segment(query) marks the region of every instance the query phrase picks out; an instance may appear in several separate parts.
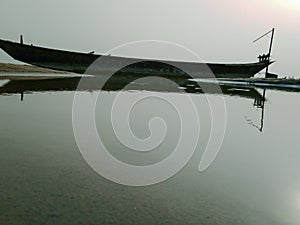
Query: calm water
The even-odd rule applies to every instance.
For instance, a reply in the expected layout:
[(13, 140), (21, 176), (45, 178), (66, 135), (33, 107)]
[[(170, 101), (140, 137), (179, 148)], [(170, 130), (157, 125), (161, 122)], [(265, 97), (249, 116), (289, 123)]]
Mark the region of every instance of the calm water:
[[(0, 224), (206, 224), (210, 225), (233, 224), (300, 224), (300, 153), (299, 148), (300, 116), (300, 93), (270, 90), (266, 90), (266, 99), (264, 110), (253, 105), (263, 90), (228, 90), (224, 96), (227, 112), (227, 125), (224, 140), (217, 158), (205, 172), (198, 172), (199, 162), (209, 137), (211, 126), (211, 114), (206, 96), (200, 93), (189, 93), (200, 115), (200, 137), (194, 156), (181, 171), (166, 181), (155, 185), (143, 187), (130, 187), (114, 183), (100, 176), (87, 164), (77, 146), (73, 132), (72, 119), (72, 107), (74, 96), (74, 81), (63, 83), (49, 83), (39, 90), (38, 85), (30, 81), (10, 84), (2, 81), (0, 91), (0, 168)], [(114, 133), (109, 115), (114, 100), (121, 92), (106, 90), (101, 92), (101, 96), (96, 105), (96, 121), (98, 133), (107, 147), (116, 158), (129, 163), (139, 165), (152, 164), (168, 156), (178, 141), (180, 134), (180, 125), (178, 116), (170, 105), (166, 106), (159, 99), (151, 98), (141, 102), (131, 111), (130, 122), (133, 133), (142, 138), (149, 136), (148, 122), (154, 116), (161, 116), (169, 128), (164, 141), (154, 152), (141, 155), (129, 150), (119, 142)], [(180, 99), (186, 95), (175, 91), (163, 92), (154, 92), (153, 88), (148, 91), (123, 91), (123, 101), (149, 94)], [(97, 92), (81, 90), (87, 96), (93, 96)], [(25, 91), (21, 102), (20, 90)], [(209, 95), (212, 100), (220, 95)]]

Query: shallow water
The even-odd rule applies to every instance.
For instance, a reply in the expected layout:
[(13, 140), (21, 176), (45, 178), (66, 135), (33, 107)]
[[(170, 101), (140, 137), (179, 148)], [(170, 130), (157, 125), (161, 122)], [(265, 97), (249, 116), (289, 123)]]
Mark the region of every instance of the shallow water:
[[(229, 224), (299, 224), (300, 196), (299, 162), (300, 158), (299, 146), (300, 108), (298, 104), (300, 97), (298, 93), (270, 90), (266, 90), (266, 101), (263, 109), (253, 105), (255, 99), (245, 91), (227, 95), (192, 93), (190, 95), (200, 116), (200, 137), (193, 157), (183, 169), (170, 179), (154, 185), (142, 187), (133, 187), (117, 184), (97, 174), (87, 163), (82, 156), (73, 133), (72, 116), (72, 106), (75, 92), (71, 88), (63, 89), (36, 90), (32, 85), (23, 83), (23, 101), (20, 101), (19, 84), (14, 84), (14, 88), (6, 89), (0, 94), (0, 168), (0, 224), (210, 224), (214, 225)], [(149, 98), (137, 104), (130, 112), (130, 125), (133, 133), (140, 138), (147, 138), (151, 133), (147, 127), (152, 117), (162, 117), (168, 127), (166, 137), (154, 152), (141, 153), (132, 151), (123, 145), (115, 135), (110, 118), (112, 104), (120, 92), (106, 90), (101, 92), (96, 105), (96, 118), (97, 130), (103, 142), (112, 155), (125, 162), (135, 165), (148, 165), (156, 163), (167, 157), (175, 147), (179, 139), (181, 126), (178, 115), (172, 106), (156, 98)], [(223, 143), (216, 159), (206, 171), (198, 172), (199, 163), (210, 135), (212, 121), (209, 102), (224, 97), (226, 108), (226, 119), (227, 125)], [(177, 99), (183, 103), (187, 94), (170, 91), (164, 93), (151, 91), (126, 91), (122, 93), (123, 103), (137, 97), (152, 96), (168, 99)], [(80, 90), (85, 97), (94, 96), (100, 92), (94, 91)], [(115, 116), (122, 116), (124, 112), (120, 111)]]

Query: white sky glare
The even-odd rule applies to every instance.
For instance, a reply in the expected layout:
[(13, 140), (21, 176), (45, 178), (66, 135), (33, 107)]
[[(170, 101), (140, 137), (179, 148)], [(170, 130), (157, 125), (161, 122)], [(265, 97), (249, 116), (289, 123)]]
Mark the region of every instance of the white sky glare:
[[(277, 61), (270, 70), (281, 75), (300, 77), (300, 65), (298, 61), (298, 54), (300, 46), (300, 1), (294, 0), (242, 0), (238, 1), (234, 0), (154, 0), (150, 1), (140, 0), (126, 0), (122, 1), (110, 0), (89, 0), (83, 1), (71, 0), (1, 0), (0, 17), (0, 38), (18, 41), (20, 33), (24, 35), (25, 42), (47, 47), (86, 52), (94, 50), (98, 53), (103, 53), (118, 46), (129, 42), (145, 40), (159, 40), (173, 42), (185, 46), (195, 52), (207, 62), (256, 62), (258, 54), (267, 52), (268, 46), (268, 38), (254, 45), (252, 41), (272, 28), (276, 28), (272, 58)], [(0, 62), (14, 62), (4, 52), (0, 50)], [(174, 56), (174, 61), (181, 56)]]

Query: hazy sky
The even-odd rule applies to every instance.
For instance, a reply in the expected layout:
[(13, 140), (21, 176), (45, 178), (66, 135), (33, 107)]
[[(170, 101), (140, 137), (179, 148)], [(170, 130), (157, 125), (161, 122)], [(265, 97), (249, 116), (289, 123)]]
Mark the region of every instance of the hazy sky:
[[(145, 40), (159, 40), (173, 42), (184, 46), (195, 52), (204, 60), (210, 62), (249, 62), (256, 61), (257, 54), (268, 52), (268, 38), (255, 45), (252, 41), (272, 28), (276, 28), (273, 52), (273, 59), (277, 60), (270, 70), (283, 75), (300, 76), (300, 65), (298, 56), (300, 48), (300, 0), (179, 0), (154, 0), (150, 1), (138, 0), (88, 0), (84, 1), (74, 0), (1, 0), (0, 17), (0, 38), (18, 41), (20, 33), (24, 35), (25, 42), (48, 47), (87, 52), (94, 50), (98, 53), (104, 53), (115, 47), (129, 42)], [(12, 60), (1, 50), (0, 55), (0, 62), (12, 62)], [(179, 57), (174, 55), (173, 60)]]

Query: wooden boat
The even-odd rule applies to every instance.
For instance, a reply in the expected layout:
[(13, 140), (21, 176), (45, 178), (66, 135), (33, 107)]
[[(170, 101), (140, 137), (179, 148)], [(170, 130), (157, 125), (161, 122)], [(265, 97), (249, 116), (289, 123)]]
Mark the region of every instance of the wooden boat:
[[(98, 73), (118, 70), (119, 73), (134, 74), (139, 74), (143, 76), (148, 75), (171, 76), (187, 76), (187, 73), (194, 78), (212, 78), (212, 73), (217, 78), (248, 78), (253, 76), (265, 68), (273, 62), (268, 59), (253, 63), (233, 64), (208, 63), (188, 62), (181, 62), (160, 60), (138, 59), (114, 56), (106, 56), (89, 53), (83, 53), (60, 50), (47, 48), (24, 44), (22, 37), (20, 43), (18, 43), (0, 39), (0, 48), (13, 58), (19, 61), (40, 67), (83, 74), (85, 73), (89, 73), (88, 67), (100, 57), (105, 57), (105, 63), (98, 68)], [(131, 64), (119, 70), (118, 66), (124, 64)]]

